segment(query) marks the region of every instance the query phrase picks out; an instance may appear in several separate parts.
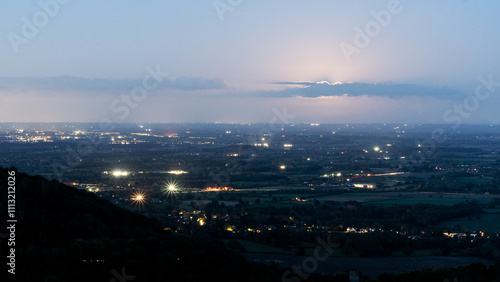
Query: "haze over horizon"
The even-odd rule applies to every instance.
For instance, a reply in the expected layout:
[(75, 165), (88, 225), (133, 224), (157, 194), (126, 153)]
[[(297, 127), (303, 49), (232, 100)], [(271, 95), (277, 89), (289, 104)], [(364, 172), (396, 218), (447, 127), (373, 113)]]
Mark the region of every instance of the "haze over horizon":
[(106, 119), (116, 122), (196, 123), (201, 122), (269, 122), (286, 112), (294, 123), (471, 123), (498, 124), (500, 120), (498, 113), (500, 85), (500, 26), (499, 22), (500, 2), (447, 1), (431, 2), (405, 0), (328, 2), (324, 1), (202, 1), (197, 2), (151, 1), (147, 3), (111, 0), (104, 3), (96, 1), (42, 0), (29, 2), (10, 1), (2, 4), (0, 15), (5, 19), (0, 38), (0, 122), (97, 122)]

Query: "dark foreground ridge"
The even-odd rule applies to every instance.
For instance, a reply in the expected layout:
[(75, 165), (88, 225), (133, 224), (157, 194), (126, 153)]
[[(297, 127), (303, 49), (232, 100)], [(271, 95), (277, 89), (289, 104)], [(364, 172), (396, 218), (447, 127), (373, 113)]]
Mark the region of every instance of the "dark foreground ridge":
[[(283, 277), (284, 270), (271, 266), (246, 260), (240, 253), (227, 249), (222, 240), (204, 234), (178, 235), (164, 230), (158, 221), (123, 209), (91, 193), (64, 185), (55, 180), (49, 181), (42, 177), (16, 173), (16, 214), (18, 221), (16, 225), (16, 275), (8, 274), (6, 270), (8, 250), (2, 236), (1, 260), (3, 281), (185, 281), (305, 281), (294, 275)], [(486, 267), (482, 264), (473, 264), (468, 266), (451, 269), (438, 269), (418, 271), (400, 275), (383, 274), (376, 280), (371, 280), (361, 275), (362, 281), (429, 281), (500, 281), (500, 265)], [(319, 274), (311, 275), (307, 281), (350, 281), (346, 271), (333, 276)], [(7, 180), (8, 170), (0, 167), (0, 189), (3, 199), (7, 198)], [(7, 225), (7, 207), (2, 199), (0, 203), (1, 234), (5, 232)]]
[[(15, 276), (16, 281), (206, 281), (279, 281), (277, 272), (268, 266), (246, 261), (241, 254), (227, 250), (222, 241), (211, 238), (199, 236), (188, 237), (172, 235), (164, 231), (160, 224), (156, 221), (120, 208), (105, 200), (100, 199), (94, 194), (64, 185), (56, 181), (48, 181), (42, 177), (16, 173), (16, 206), (18, 222), (16, 228), (16, 275), (8, 274), (5, 269), (7, 255), (5, 242), (2, 242), (1, 264), (2, 276)], [(0, 168), (2, 203), (1, 210), (2, 234), (6, 229), (6, 212), (5, 201), (7, 193), (7, 169)]]

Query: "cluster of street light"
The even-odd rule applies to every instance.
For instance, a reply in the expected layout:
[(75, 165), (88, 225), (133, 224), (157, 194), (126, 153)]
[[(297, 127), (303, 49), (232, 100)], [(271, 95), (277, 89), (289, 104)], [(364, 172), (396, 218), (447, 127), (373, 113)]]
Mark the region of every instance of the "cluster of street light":
[[(148, 200), (146, 195), (147, 194), (141, 191), (136, 191), (136, 192), (132, 194), (131, 200), (132, 200), (137, 207), (137, 205), (141, 206)], [(174, 194), (178, 192), (179, 188), (177, 182), (173, 181), (170, 181), (165, 184), (165, 188), (164, 192), (168, 194), (170, 196), (174, 196)]]

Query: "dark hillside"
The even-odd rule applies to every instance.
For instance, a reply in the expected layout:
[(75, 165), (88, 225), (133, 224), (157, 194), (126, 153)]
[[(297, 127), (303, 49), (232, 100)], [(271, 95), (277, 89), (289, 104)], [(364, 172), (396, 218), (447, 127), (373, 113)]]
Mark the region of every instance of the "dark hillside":
[[(16, 173), (16, 215), (18, 221), (16, 225), (16, 272), (15, 277), (17, 281), (274, 281), (276, 276), (274, 270), (269, 267), (245, 261), (241, 255), (226, 249), (222, 241), (208, 237), (183, 237), (166, 233), (158, 222), (115, 206), (91, 193), (64, 185), (56, 181), (48, 181), (42, 177)], [(0, 170), (1, 211), (2, 232), (6, 231), (7, 208), (3, 199), (7, 199), (7, 168)], [(7, 249), (6, 242), (2, 239), (2, 269), (6, 264)], [(4, 276), (6, 271), (1, 271)]]

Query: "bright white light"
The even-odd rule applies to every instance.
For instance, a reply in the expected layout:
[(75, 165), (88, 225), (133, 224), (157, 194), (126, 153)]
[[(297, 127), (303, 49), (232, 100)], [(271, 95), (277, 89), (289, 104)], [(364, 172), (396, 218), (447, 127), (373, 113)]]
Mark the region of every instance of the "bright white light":
[(187, 171), (179, 170), (172, 170), (168, 171), (169, 174), (173, 174), (178, 175), (185, 174), (189, 173)]
[(146, 199), (146, 197), (145, 193), (141, 192), (142, 191), (137, 191), (132, 195), (131, 199), (137, 207), (137, 205), (140, 206), (141, 206), (145, 203)]
[(380, 151), (380, 148), (378, 147), (374, 147), (374, 151), (376, 152)]
[(173, 195), (179, 192), (180, 187), (179, 186), (177, 182), (173, 180), (171, 180), (166, 183), (165, 184), (165, 188), (164, 192), (168, 194), (169, 195)]
[(118, 177), (127, 176), (129, 175), (129, 172), (127, 171), (115, 170), (117, 171), (113, 171), (112, 174), (114, 177)]

